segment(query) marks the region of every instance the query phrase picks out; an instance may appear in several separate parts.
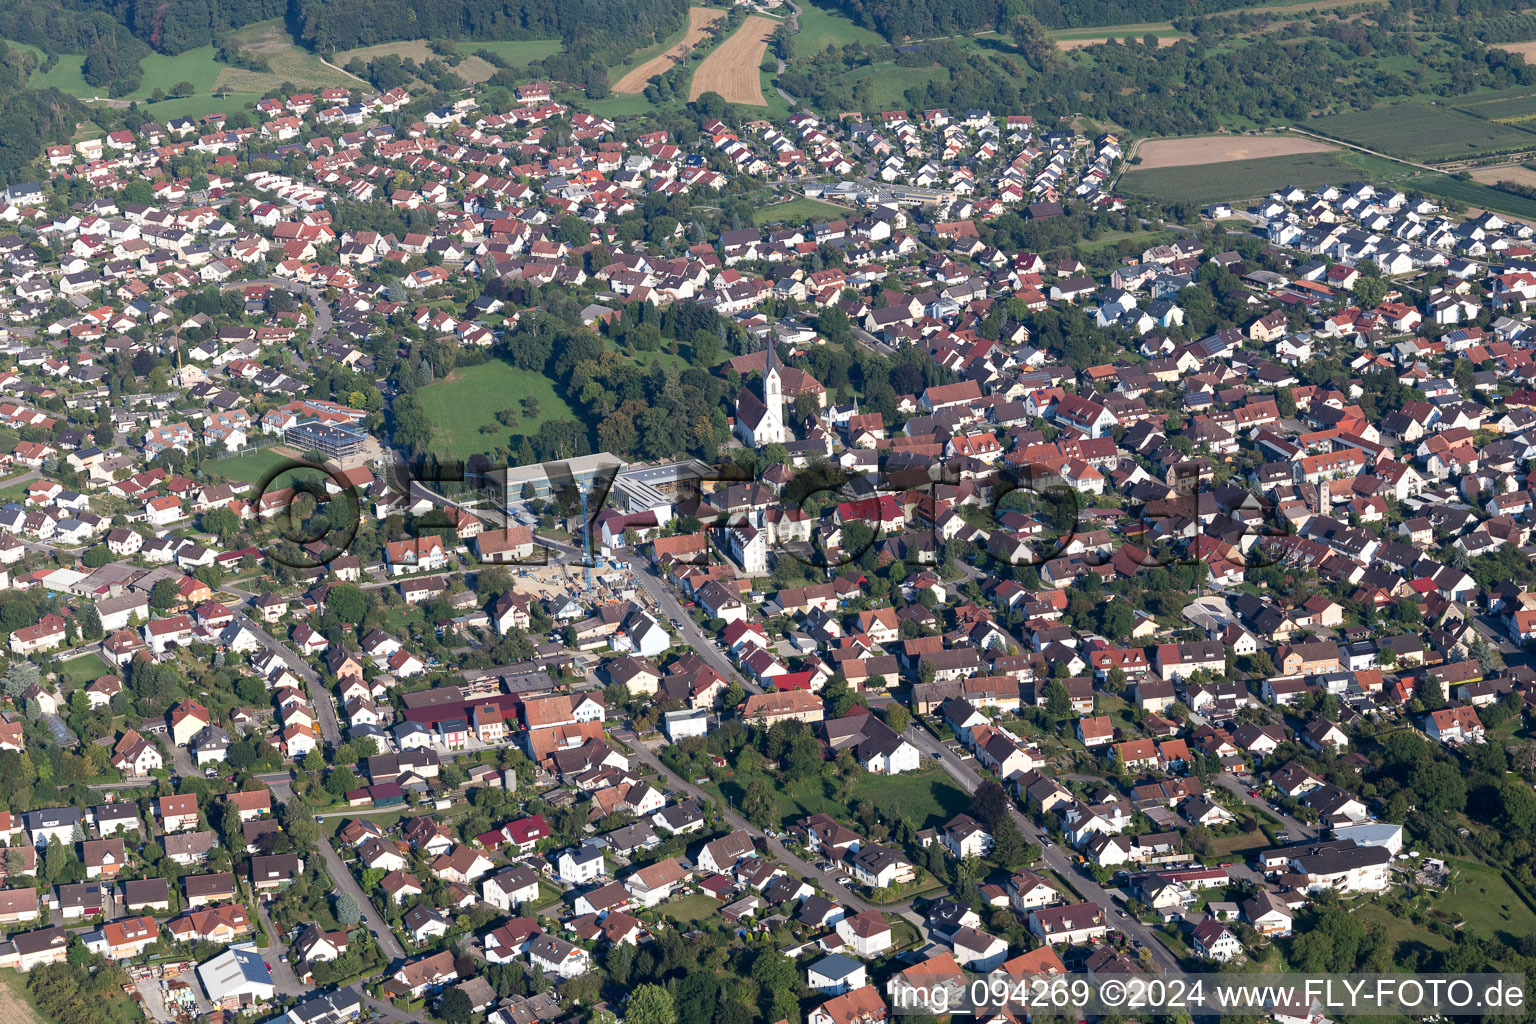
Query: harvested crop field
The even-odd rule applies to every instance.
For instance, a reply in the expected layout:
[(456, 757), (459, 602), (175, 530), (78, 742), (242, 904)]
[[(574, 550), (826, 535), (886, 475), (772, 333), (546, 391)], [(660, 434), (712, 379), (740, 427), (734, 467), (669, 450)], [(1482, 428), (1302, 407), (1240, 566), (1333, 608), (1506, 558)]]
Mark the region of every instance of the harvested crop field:
[(1536, 60), (1536, 41), (1528, 41), (1526, 42), (1504, 43), (1493, 44), (1492, 47), (1523, 56), (1528, 62)]
[(1501, 181), (1507, 181), (1519, 185), (1536, 188), (1536, 170), (1520, 165), (1503, 165), (1475, 168), (1469, 172), (1472, 178), (1479, 182), (1491, 185)]
[(1157, 139), (1143, 142), (1135, 152), (1141, 162), (1135, 166), (1139, 170), (1149, 170), (1167, 167), (1193, 166), (1308, 153), (1333, 151), (1336, 147), (1323, 142), (1298, 136), (1280, 135), (1270, 136), (1210, 135), (1197, 137)]
[[(1127, 37), (1122, 35), (1112, 36), (1107, 35), (1082, 38), (1055, 38), (1055, 47), (1060, 50), (1070, 50), (1084, 48), (1108, 42), (1112, 38), (1119, 40), (1123, 40)], [(1162, 48), (1170, 47), (1187, 37), (1179, 33), (1150, 32), (1142, 35), (1151, 34), (1156, 37), (1158, 46)], [(1143, 37), (1137, 36), (1138, 41)]]
[(643, 92), (650, 79), (663, 74), (686, 59), (693, 49), (707, 38), (706, 29), (726, 16), (725, 10), (693, 7), (689, 9), (689, 26), (682, 40), (664, 52), (642, 63), (624, 75), (612, 88), (612, 92), (632, 94)]
[(767, 106), (762, 93), (760, 67), (769, 42), (780, 25), (778, 21), (756, 15), (746, 18), (738, 29), (700, 64), (692, 76), (689, 97), (692, 101), (706, 92), (715, 91), (728, 102), (757, 106)]

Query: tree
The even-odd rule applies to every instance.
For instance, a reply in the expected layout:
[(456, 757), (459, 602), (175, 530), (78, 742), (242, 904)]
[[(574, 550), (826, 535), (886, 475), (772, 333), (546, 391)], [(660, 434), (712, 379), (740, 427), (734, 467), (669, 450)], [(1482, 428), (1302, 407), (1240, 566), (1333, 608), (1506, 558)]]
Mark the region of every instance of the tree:
[(910, 723), (910, 715), (905, 706), (894, 701), (887, 706), (885, 712), (885, 724), (894, 731), (899, 734), (904, 732)]
[(360, 908), (358, 902), (351, 894), (343, 892), (337, 898), (335, 909), (335, 915), (339, 923), (346, 927), (350, 927), (358, 924), (361, 918)]
[(440, 1003), (438, 1015), (450, 1024), (468, 1024), (473, 1015), (473, 1005), (469, 995), (458, 986), (446, 992)]
[(636, 987), (632, 992), (626, 1007), (625, 1020), (630, 1024), (676, 1024), (677, 1018), (676, 1008), (673, 996), (667, 989), (655, 984), (643, 984)]
[(615, 983), (621, 985), (627, 985), (633, 968), (635, 949), (632, 944), (625, 942), (619, 942), (610, 946), (606, 958), (606, 966), (610, 979)]
[(104, 635), (104, 628), (97, 608), (93, 604), (87, 606), (80, 617), (82, 636), (89, 641), (101, 640)]
[(361, 623), (368, 610), (368, 600), (363, 591), (353, 583), (340, 583), (331, 588), (326, 598), (326, 613), (333, 613), (340, 622), (351, 625)]
[(1046, 709), (1051, 716), (1057, 718), (1066, 718), (1072, 713), (1071, 697), (1064, 684), (1060, 679), (1051, 679), (1045, 687)]
[(41, 682), (41, 674), (39, 668), (30, 662), (18, 659), (11, 662), (7, 669), (4, 679), (4, 687), (6, 695), (12, 698), (17, 698), (30, 687)]
[(971, 813), (989, 828), (995, 828), (996, 824), (1006, 816), (1011, 802), (1006, 790), (995, 780), (989, 779), (982, 782), (973, 793), (970, 808)]
[(99, 544), (87, 549), (81, 557), (82, 563), (88, 568), (97, 569), (112, 561), (112, 555), (109, 549), (104, 545)]
[(999, 867), (1006, 871), (1013, 872), (1023, 867), (1026, 863), (1027, 849), (1024, 839), (1012, 817), (1005, 814), (992, 829), (993, 835), (992, 858)]
[(156, 582), (151, 590), (150, 603), (153, 609), (160, 612), (165, 612), (180, 602), (180, 593), (175, 582), (167, 577)]
[[(1369, 308), (1380, 304), (1385, 297), (1389, 288), (1388, 283), (1378, 276), (1367, 276), (1363, 274), (1356, 282), (1353, 292), (1358, 304), (1363, 308)], [(1374, 264), (1366, 263), (1367, 267), (1374, 267)]]
[(1135, 624), (1135, 615), (1129, 604), (1121, 600), (1110, 600), (1101, 605), (1099, 616), (1101, 631), (1112, 640), (1119, 641), (1125, 639), (1130, 633)]

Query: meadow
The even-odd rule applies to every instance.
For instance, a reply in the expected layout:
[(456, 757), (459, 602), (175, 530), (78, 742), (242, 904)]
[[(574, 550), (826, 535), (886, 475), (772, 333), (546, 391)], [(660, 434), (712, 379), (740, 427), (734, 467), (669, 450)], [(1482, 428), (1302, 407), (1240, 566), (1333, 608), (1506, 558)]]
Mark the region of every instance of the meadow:
[(335, 87), (372, 89), (367, 83), (353, 76), (326, 65), (319, 55), (298, 45), (281, 18), (250, 24), (231, 34), (231, 40), (244, 53), (265, 60), (270, 68), (269, 72), (256, 72), (226, 66), (216, 79), (216, 87), (233, 91), (262, 92), (279, 87), (285, 81), (306, 89)]
[(1172, 203), (1200, 204), (1261, 197), (1288, 185), (1306, 188), (1332, 183), (1345, 183), (1361, 179), (1360, 169), (1331, 152), (1314, 152), (1219, 163), (1130, 170), (1120, 178), (1119, 187), (1124, 192)]
[(883, 38), (871, 30), (858, 26), (841, 14), (825, 9), (807, 0), (801, 3), (801, 10), (798, 21), (799, 30), (794, 42), (796, 55), (806, 55), (823, 51), (828, 45), (839, 48), (851, 44), (877, 46), (885, 44)]
[[(472, 83), (487, 81), (498, 69), (487, 61), (473, 54), (479, 50), (491, 51), (514, 68), (521, 68), (559, 52), (563, 48), (560, 40), (519, 40), (481, 41), (464, 39), (454, 41), (463, 59), (451, 71), (465, 81)], [(339, 54), (331, 61), (339, 67), (344, 67), (354, 59), (360, 59), (366, 63), (380, 56), (391, 55), (421, 63), (431, 59), (440, 59), (429, 47), (426, 40), (417, 39), (391, 42), (353, 49)]]
[(1388, 154), (1422, 162), (1435, 162), (1468, 158), (1481, 154), (1536, 149), (1536, 134), (1510, 126), (1480, 119), (1450, 108), (1423, 104), (1401, 104), (1309, 120), (1305, 126), (1320, 133)]
[(753, 213), (754, 224), (781, 223), (798, 225), (808, 220), (823, 221), (847, 216), (849, 211), (836, 205), (804, 197), (798, 197), (785, 202), (757, 207)]
[[(494, 450), (514, 434), (532, 436), (543, 422), (551, 420), (580, 419), (545, 377), (537, 371), (526, 371), (494, 359), (478, 365), (455, 370), (448, 377), (417, 391), (418, 404), (433, 426), (433, 452), (440, 457), (466, 458)], [(538, 400), (539, 416), (531, 418), (522, 416), (518, 404), (524, 397)], [(519, 418), (513, 426), (504, 426), (496, 420), (496, 413), (508, 408), (519, 409)], [(482, 434), (482, 426), (494, 428)]]

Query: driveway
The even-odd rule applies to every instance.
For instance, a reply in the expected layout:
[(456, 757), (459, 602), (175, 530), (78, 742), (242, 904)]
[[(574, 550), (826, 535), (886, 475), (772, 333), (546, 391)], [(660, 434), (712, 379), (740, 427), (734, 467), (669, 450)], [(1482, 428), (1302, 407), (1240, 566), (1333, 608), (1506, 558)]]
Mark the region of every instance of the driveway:
[(292, 964), (283, 962), (283, 958), (287, 953), (287, 949), (279, 932), (269, 917), (265, 902), (258, 900), (258, 913), (272, 944), (264, 949), (256, 950), (264, 957), (264, 962), (270, 965), (270, 971), (278, 996), (301, 997), (311, 993), (312, 987), (299, 981), (293, 969)]
[[(837, 882), (833, 873), (823, 871), (790, 851), (778, 840), (766, 835), (731, 808), (720, 806), (721, 817), (733, 828), (747, 831), (781, 862), (807, 880), (814, 880), (830, 896), (855, 913), (870, 909), (899, 914), (917, 927), (920, 936), (926, 937), (923, 917), (912, 909), (910, 904), (876, 905), (868, 903)], [(671, 788), (685, 792), (703, 805), (713, 798), (663, 765), (652, 751), (641, 741), (630, 744), (637, 758), (669, 778)]]
[(1279, 819), (1289, 833), (1291, 840), (1308, 840), (1316, 837), (1317, 830), (1282, 812), (1271, 809), (1265, 800), (1251, 796), (1249, 788), (1224, 771), (1217, 776), (1217, 783), (1234, 795), (1244, 804)]
[(366, 925), (375, 936), (383, 953), (391, 962), (405, 958), (405, 951), (385, 922), (384, 917), (363, 891), (329, 841), (319, 843), (321, 855), (336, 891), (351, 895), (361, 909), (366, 919)]
[[(1163, 973), (1176, 973), (1181, 969), (1177, 960), (1155, 936), (1153, 930), (1121, 911), (1119, 903), (1090, 877), (1080, 873), (1058, 846), (1044, 847), (1049, 838), (1009, 800), (1009, 811), (1026, 840), (1042, 845), (1045, 865), (1070, 882), (1086, 899), (1099, 905), (1111, 930), (1118, 930), (1141, 942)], [(903, 735), (925, 754), (938, 760), (966, 793), (974, 793), (981, 781), (980, 775), (918, 724), (913, 723)]]
[(293, 651), (266, 631), (262, 625), (251, 618), (242, 611), (232, 609), (235, 620), (253, 633), (264, 648), (277, 655), (292, 672), (306, 682), (316, 713), (321, 734), (325, 741), (333, 746), (341, 743), (341, 734), (334, 704), (330, 693), (324, 686), (316, 672)]

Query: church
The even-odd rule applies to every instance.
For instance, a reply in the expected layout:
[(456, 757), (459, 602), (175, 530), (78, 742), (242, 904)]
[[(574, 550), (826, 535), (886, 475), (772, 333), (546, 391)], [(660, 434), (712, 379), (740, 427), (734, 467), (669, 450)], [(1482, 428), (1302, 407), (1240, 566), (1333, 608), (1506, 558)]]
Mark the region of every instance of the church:
[(783, 372), (778, 360), (775, 344), (770, 340), (766, 343), (761, 398), (745, 385), (738, 392), (736, 407), (735, 435), (748, 447), (759, 448), (769, 444), (784, 444), (790, 439), (783, 417)]

